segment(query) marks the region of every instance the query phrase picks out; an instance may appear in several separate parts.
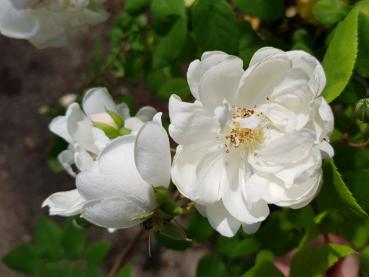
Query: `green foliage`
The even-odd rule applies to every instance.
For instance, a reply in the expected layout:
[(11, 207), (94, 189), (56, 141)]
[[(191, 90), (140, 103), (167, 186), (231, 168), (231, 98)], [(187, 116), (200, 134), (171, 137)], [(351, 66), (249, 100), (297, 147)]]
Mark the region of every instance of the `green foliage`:
[(153, 57), (153, 67), (156, 69), (166, 66), (172, 62), (180, 55), (183, 48), (185, 44), (187, 36), (187, 24), (186, 19), (180, 17), (169, 31), (164, 37), (157, 37), (158, 42), (155, 47)]
[(118, 272), (116, 275), (116, 277), (131, 277), (132, 275), (132, 270), (130, 266), (123, 266)]
[[(324, 167), (325, 172), (325, 176), (324, 178), (325, 182), (325, 186), (329, 186), (331, 194), (330, 197), (332, 199), (336, 202), (336, 207), (343, 210), (343, 212), (348, 214), (351, 216), (355, 216), (363, 218), (368, 218), (368, 215), (364, 209), (359, 205), (354, 197), (343, 180), (341, 175), (338, 171), (332, 159), (326, 163), (325, 169)], [(331, 197), (334, 195), (336, 197)]]
[(359, 43), (358, 56), (357, 61), (355, 65), (355, 68), (360, 75), (364, 77), (369, 77), (369, 36), (368, 32), (369, 28), (369, 4), (365, 4), (361, 9), (361, 11), (359, 15)]
[(158, 94), (159, 97), (167, 101), (172, 94), (176, 94), (182, 98), (180, 99), (185, 99), (189, 97), (190, 96), (190, 92), (186, 79), (182, 78), (172, 78), (165, 82), (160, 88)]
[(249, 15), (258, 17), (264, 20), (274, 20), (282, 18), (284, 15), (284, 0), (250, 0), (246, 1), (242, 0), (233, 0), (236, 6), (242, 11)]
[(284, 275), (275, 267), (271, 261), (261, 261), (263, 262), (256, 263), (256, 265), (242, 276), (243, 277), (256, 277), (260, 276), (277, 277), (283, 277)]
[(225, 265), (221, 258), (217, 255), (213, 254), (210, 254), (205, 256), (199, 261), (197, 268), (196, 275), (198, 277), (221, 277), (225, 276)]
[(51, 220), (46, 218), (39, 218), (36, 223), (35, 230), (34, 241), (28, 244), (19, 245), (3, 257), (3, 262), (11, 269), (34, 276), (48, 277), (65, 276), (90, 276), (103, 276), (98, 266), (106, 257), (110, 249), (110, 243), (104, 241), (96, 242), (87, 246), (85, 230), (76, 227), (72, 219), (68, 220), (62, 228)]
[(188, 229), (187, 233), (189, 237), (198, 242), (205, 242), (209, 240), (213, 233), (213, 229), (212, 228), (209, 224), (206, 218), (203, 217), (197, 213), (189, 216), (188, 217)]
[(111, 248), (111, 244), (109, 242), (105, 241), (101, 241), (97, 242), (94, 242), (89, 245), (86, 250), (85, 255), (86, 261), (91, 264), (97, 264), (101, 262), (105, 259)]
[(365, 273), (365, 274), (369, 274), (369, 246), (367, 246), (361, 251), (360, 258), (360, 263), (361, 271)]
[(126, 0), (125, 3), (125, 8), (126, 12), (132, 15), (135, 15), (143, 12), (148, 8), (150, 4), (150, 0)]
[(334, 32), (333, 37), (330, 42), (326, 53), (323, 60), (323, 64), (327, 77), (327, 84), (323, 94), (323, 95), (329, 103), (340, 95), (348, 83), (351, 77), (357, 57), (358, 47), (358, 18), (359, 10), (355, 7), (337, 27)]
[(295, 255), (292, 261), (290, 276), (293, 277), (304, 277), (321, 276), (341, 258), (350, 254), (356, 253), (353, 249), (347, 246), (335, 244), (325, 244), (323, 245), (309, 246), (302, 249)]
[(182, 227), (174, 222), (166, 222), (159, 226), (159, 230), (160, 234), (169, 238), (173, 240), (180, 240), (178, 241), (188, 240), (185, 232)]
[(198, 0), (192, 8), (192, 19), (194, 32), (197, 43), (202, 50), (222, 50), (234, 54), (238, 52), (240, 40), (239, 41), (240, 33), (239, 26), (233, 13), (228, 4), (225, 0)]
[(350, 8), (346, 3), (345, 1), (341, 0), (319, 0), (315, 5), (313, 11), (314, 17), (320, 22), (324, 24), (333, 24), (341, 20), (347, 13), (350, 9)]
[(255, 238), (253, 237), (249, 237), (241, 239), (237, 237), (229, 238), (223, 237), (219, 237), (217, 243), (217, 249), (219, 253), (223, 255), (231, 258), (240, 257), (245, 257), (255, 253), (260, 249), (261, 245), (259, 241)]

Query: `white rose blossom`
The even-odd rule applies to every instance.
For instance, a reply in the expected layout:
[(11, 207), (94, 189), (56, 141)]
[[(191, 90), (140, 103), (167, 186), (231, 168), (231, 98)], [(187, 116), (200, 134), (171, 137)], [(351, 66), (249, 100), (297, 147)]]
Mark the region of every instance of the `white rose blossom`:
[(188, 69), (187, 77), (192, 94), (197, 101), (193, 103), (182, 102), (178, 96), (172, 95), (169, 102), (169, 110), (171, 121), (169, 131), (172, 138), (179, 144), (172, 164), (172, 180), (182, 194), (195, 202), (200, 213), (207, 217), (211, 226), (224, 236), (234, 236), (242, 225), (245, 232), (252, 233), (258, 229), (260, 224), (269, 214), (268, 203), (284, 207), (299, 208), (308, 204), (319, 191), (322, 180), (322, 158), (333, 156), (333, 149), (327, 140), (333, 129), (333, 114), (328, 104), (320, 95), (326, 83), (325, 74), (321, 65), (314, 57), (303, 51), (291, 51), (285, 52), (268, 46), (257, 51), (252, 58), (248, 69), (244, 72), (242, 59), (218, 51), (204, 53), (201, 59), (191, 63)]
[(38, 48), (54, 47), (58, 47), (66, 45), (70, 39), (81, 32), (86, 30), (89, 25), (94, 25), (103, 22), (109, 17), (103, 6), (104, 0), (3, 0), (0, 6), (0, 33), (4, 35), (12, 38), (29, 40), (34, 45)]
[(125, 105), (116, 106), (105, 89), (98, 88), (88, 91), (83, 100), (83, 109), (86, 114), (82, 113), (77, 104), (73, 104), (69, 107), (66, 116), (56, 118), (50, 125), (51, 130), (66, 139), (77, 150), (70, 157), (79, 170), (76, 174), (76, 189), (70, 191), (54, 193), (45, 200), (42, 206), (48, 206), (50, 215), (70, 216), (80, 214), (84, 218), (99, 226), (116, 229), (130, 227), (140, 223), (139, 216), (151, 212), (157, 205), (154, 195), (154, 187), (159, 186), (167, 187), (170, 182), (170, 170), (171, 160), (168, 135), (161, 124), (161, 113), (153, 114), (154, 109), (147, 107), (140, 110), (136, 116), (125, 120), (125, 128), (132, 129), (132, 133), (109, 140), (102, 131), (92, 126), (91, 118), (98, 118), (108, 124), (109, 120), (104, 111), (108, 110), (116, 112), (127, 118), (128, 109)]

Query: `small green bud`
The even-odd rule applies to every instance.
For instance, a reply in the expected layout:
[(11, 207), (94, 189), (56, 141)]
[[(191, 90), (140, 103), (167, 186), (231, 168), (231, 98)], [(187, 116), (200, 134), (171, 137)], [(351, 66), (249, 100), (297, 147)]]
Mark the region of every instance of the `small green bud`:
[(369, 123), (369, 98), (365, 98), (358, 101), (355, 107), (355, 116), (360, 120), (366, 123)]

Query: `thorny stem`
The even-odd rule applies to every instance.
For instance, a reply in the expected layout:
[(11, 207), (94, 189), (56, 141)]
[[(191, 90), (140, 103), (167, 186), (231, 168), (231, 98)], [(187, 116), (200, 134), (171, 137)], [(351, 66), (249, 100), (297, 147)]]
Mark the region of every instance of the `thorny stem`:
[(115, 277), (117, 273), (121, 267), (125, 262), (141, 238), (145, 231), (144, 228), (141, 228), (141, 229), (136, 235), (133, 240), (130, 241), (130, 242), (123, 252), (119, 253), (116, 257), (113, 265), (111, 269), (108, 274), (108, 277)]
[[(324, 224), (319, 223), (319, 226), (320, 232), (323, 236), (324, 239), (326, 243), (330, 243), (329, 237), (328, 234), (325, 229), (323, 225)], [(311, 206), (315, 214), (316, 215), (320, 214), (320, 211), (318, 206), (315, 201), (311, 202)]]

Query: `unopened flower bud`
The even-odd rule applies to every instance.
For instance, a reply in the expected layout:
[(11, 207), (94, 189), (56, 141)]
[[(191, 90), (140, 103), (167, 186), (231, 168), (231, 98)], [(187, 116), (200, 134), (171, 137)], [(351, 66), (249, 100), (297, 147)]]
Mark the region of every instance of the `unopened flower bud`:
[(364, 122), (369, 123), (369, 98), (365, 98), (358, 101), (355, 107), (355, 117)]
[(116, 129), (119, 128), (116, 123), (113, 119), (109, 113), (98, 113), (90, 116), (91, 121), (95, 123), (102, 123), (110, 126)]

